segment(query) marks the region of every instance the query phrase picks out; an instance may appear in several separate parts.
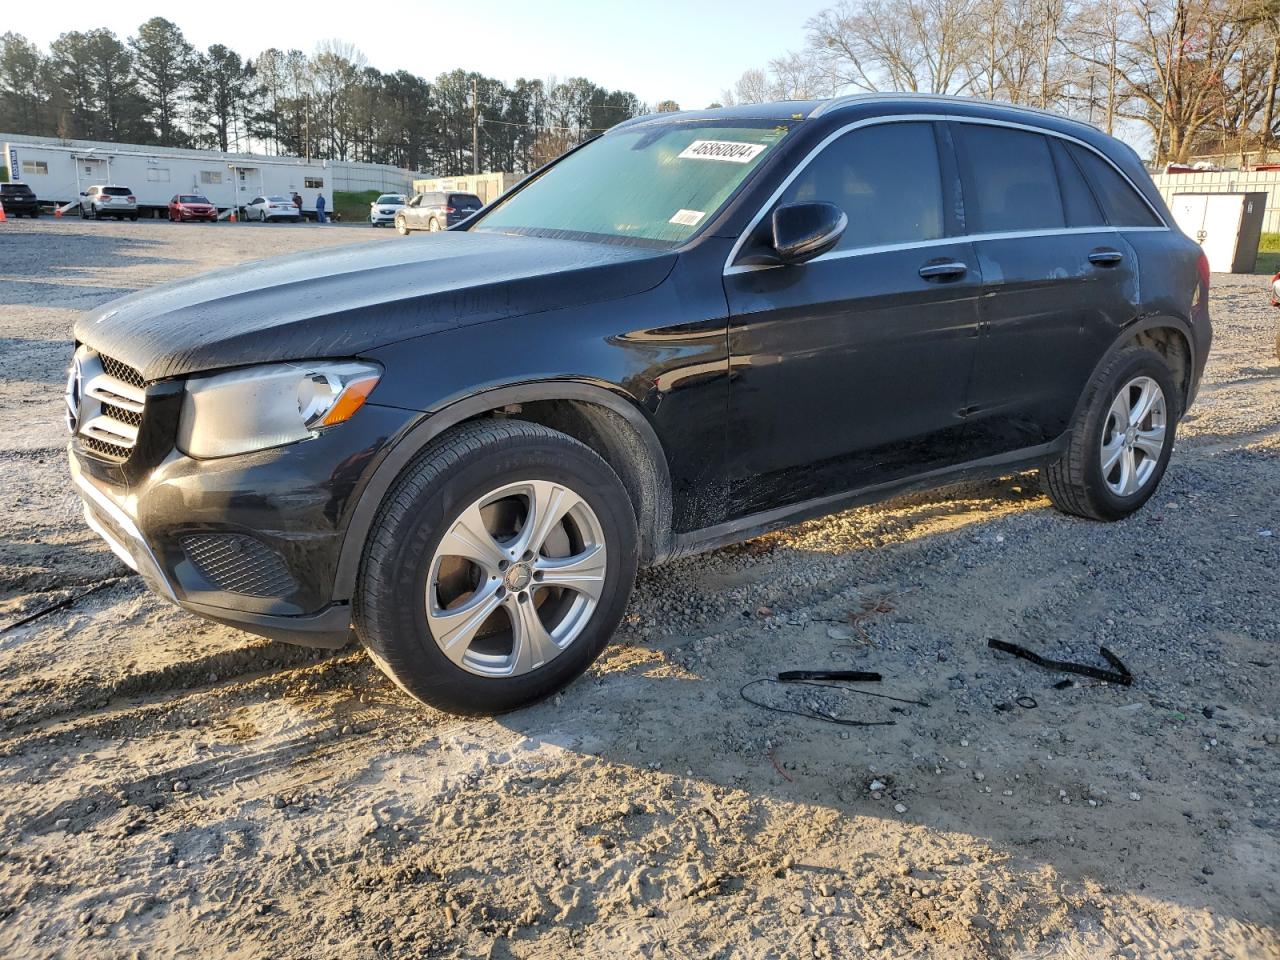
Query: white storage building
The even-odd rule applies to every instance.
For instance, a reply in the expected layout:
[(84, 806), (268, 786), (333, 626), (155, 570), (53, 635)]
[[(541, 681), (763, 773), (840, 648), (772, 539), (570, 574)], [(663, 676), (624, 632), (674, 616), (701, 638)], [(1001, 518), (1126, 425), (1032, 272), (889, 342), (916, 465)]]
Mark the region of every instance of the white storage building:
[(10, 140), (5, 143), (4, 165), (9, 166), (11, 178), (27, 183), (42, 202), (62, 204), (77, 200), (81, 192), (94, 184), (127, 186), (134, 192), (142, 215), (165, 215), (170, 198), (181, 193), (204, 195), (221, 210), (242, 207), (259, 194), (291, 195), (294, 191), (302, 196), (304, 212), (314, 212), (316, 199), (323, 193), (328, 210), (333, 210), (332, 187), (325, 162), (284, 158), (111, 144), (83, 145), (77, 142), (37, 141), (33, 138), (22, 141)]

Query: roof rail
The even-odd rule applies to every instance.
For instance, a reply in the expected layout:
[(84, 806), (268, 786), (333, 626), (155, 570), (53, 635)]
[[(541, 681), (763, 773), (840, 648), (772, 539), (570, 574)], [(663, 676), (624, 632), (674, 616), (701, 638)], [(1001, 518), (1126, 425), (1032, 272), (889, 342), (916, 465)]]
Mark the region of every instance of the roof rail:
[(908, 99), (940, 103), (969, 103), (1008, 109), (1020, 112), (1031, 113), (1084, 126), (1094, 130), (1099, 129), (1090, 123), (1040, 108), (1020, 105), (977, 97), (904, 91), (898, 92), (864, 92), (833, 97), (823, 102), (810, 114), (810, 118), (819, 116), (831, 110), (854, 103), (878, 100)]

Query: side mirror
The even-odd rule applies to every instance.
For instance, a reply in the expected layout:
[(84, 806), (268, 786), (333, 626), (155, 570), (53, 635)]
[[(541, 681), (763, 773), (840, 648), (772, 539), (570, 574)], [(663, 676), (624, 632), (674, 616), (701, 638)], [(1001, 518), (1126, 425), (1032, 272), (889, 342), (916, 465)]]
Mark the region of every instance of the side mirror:
[(79, 195), (83, 197), (88, 195), (86, 191), (81, 191)]
[(831, 250), (839, 241), (848, 225), (847, 215), (835, 205), (827, 202), (806, 202), (783, 205), (775, 209), (772, 218), (773, 246), (779, 261), (785, 264), (801, 264)]

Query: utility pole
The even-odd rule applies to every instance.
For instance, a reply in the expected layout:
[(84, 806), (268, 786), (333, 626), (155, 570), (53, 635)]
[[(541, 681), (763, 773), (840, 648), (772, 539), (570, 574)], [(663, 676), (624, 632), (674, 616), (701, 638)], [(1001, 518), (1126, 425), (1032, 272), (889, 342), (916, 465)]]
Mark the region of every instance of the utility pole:
[(473, 174), (479, 174), (478, 137), (479, 128), (478, 123), (478, 85), (477, 78), (473, 77), (471, 82), (472, 88), (473, 114), (472, 132), (473, 164)]

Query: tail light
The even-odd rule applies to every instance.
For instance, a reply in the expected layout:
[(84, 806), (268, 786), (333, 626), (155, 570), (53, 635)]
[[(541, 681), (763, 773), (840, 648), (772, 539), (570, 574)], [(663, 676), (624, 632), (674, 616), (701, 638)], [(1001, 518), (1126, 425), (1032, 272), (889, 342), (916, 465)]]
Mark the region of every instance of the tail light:
[(127, 201), (131, 203), (136, 203), (136, 198), (134, 195), (130, 195), (127, 197)]
[(456, 212), (454, 208), (450, 206), (446, 206), (443, 211), (447, 214), (452, 214)]
[(1198, 265), (1199, 275), (1201, 283), (1207, 292), (1210, 284), (1210, 265), (1206, 254), (1202, 251), (1199, 258)]
[(1271, 306), (1280, 307), (1280, 272), (1278, 272), (1272, 277), (1271, 288)]

